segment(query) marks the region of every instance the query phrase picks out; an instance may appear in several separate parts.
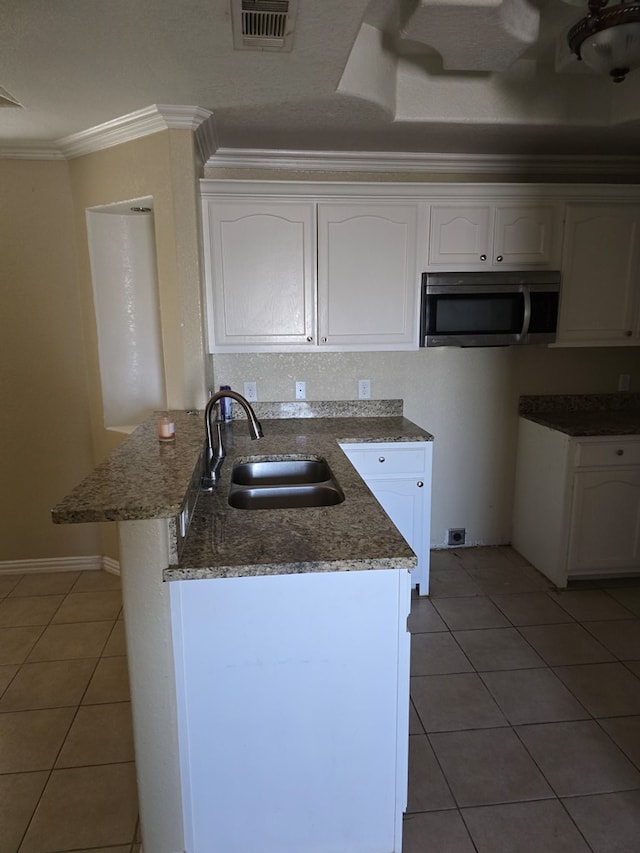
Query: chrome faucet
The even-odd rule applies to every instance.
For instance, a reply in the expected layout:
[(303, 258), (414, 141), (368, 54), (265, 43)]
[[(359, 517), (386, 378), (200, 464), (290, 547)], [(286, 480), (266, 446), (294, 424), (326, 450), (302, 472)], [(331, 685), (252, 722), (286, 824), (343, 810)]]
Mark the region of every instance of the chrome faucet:
[(212, 410), (221, 398), (227, 397), (237, 401), (243, 407), (248, 419), (249, 433), (252, 441), (263, 437), (262, 428), (251, 406), (243, 396), (231, 390), (220, 390), (211, 396), (206, 406), (204, 415), (206, 436), (204, 466), (201, 481), (202, 488), (207, 491), (212, 491), (219, 477), (221, 467), (226, 455), (222, 437), (222, 422), (216, 421), (217, 447), (214, 452), (213, 431), (211, 421)]

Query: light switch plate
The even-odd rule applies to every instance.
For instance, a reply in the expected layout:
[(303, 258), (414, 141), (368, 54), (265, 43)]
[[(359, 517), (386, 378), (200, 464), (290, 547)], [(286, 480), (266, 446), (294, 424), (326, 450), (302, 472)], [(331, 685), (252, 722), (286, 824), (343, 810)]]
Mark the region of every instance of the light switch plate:
[(295, 381), (295, 400), (306, 400), (306, 383), (303, 381)]

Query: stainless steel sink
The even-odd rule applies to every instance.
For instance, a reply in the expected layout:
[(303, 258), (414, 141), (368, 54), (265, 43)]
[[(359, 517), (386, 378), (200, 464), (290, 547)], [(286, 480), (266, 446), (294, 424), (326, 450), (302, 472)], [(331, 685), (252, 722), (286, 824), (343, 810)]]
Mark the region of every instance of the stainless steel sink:
[(236, 463), (232, 471), (231, 484), (228, 501), (235, 508), (251, 510), (258, 509), (277, 509), (331, 506), (344, 502), (344, 495), (325, 459), (313, 458), (290, 458), (288, 459), (263, 459), (246, 462)]

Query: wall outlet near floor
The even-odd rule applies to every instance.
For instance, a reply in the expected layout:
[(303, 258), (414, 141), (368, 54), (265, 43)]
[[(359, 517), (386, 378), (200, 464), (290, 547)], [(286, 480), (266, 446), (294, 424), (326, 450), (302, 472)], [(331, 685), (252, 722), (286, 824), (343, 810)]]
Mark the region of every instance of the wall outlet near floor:
[(368, 379), (359, 379), (358, 382), (358, 399), (370, 399), (371, 393), (371, 381)]
[(249, 402), (255, 402), (258, 400), (257, 391), (257, 383), (254, 381), (248, 381), (244, 383), (244, 395), (245, 399)]
[(306, 382), (302, 381), (295, 381), (295, 400), (306, 400)]
[(618, 391), (629, 391), (630, 383), (630, 374), (620, 374), (618, 381)]
[(466, 528), (449, 528), (447, 531), (447, 545), (452, 546), (460, 546), (465, 544), (466, 536)]

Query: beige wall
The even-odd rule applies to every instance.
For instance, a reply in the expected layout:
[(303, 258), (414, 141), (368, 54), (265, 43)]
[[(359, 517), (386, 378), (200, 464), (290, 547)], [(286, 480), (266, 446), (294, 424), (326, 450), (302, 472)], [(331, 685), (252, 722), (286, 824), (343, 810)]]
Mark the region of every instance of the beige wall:
[[(294, 380), (306, 380), (309, 399), (351, 399), (357, 396), (357, 379), (370, 378), (374, 398), (403, 397), (406, 415), (435, 434), (433, 543), (443, 544), (447, 526), (466, 527), (471, 543), (508, 542), (518, 396), (522, 393), (599, 392), (616, 390), (618, 373), (631, 373), (632, 390), (640, 390), (640, 348), (435, 350), (391, 353), (220, 355), (211, 360), (203, 356), (199, 256), (198, 172), (191, 131), (173, 129), (68, 162), (0, 161), (0, 235), (2, 239), (2, 311), (0, 317), (4, 362), (0, 377), (1, 400), (0, 436), (3, 440), (1, 510), (3, 536), (0, 561), (100, 554), (118, 556), (111, 525), (54, 526), (49, 519), (49, 509), (122, 439), (103, 428), (96, 333), (85, 221), (85, 208), (148, 196), (154, 199), (160, 301), (169, 406), (179, 408), (203, 406), (208, 385), (230, 384), (241, 391), (244, 380), (257, 380), (260, 400), (292, 400)], [(213, 370), (212, 383), (204, 379)]]
[(242, 392), (244, 380), (257, 380), (260, 401), (293, 400), (295, 380), (305, 380), (308, 400), (356, 399), (358, 378), (371, 379), (372, 398), (403, 398), (405, 415), (435, 435), (433, 485), (432, 544), (444, 546), (447, 527), (467, 527), (467, 542), (474, 544), (504, 543), (510, 541), (518, 397), (522, 394), (545, 393), (603, 393), (616, 391), (619, 373), (631, 374), (631, 390), (640, 390), (640, 348), (551, 349), (532, 347), (463, 349), (439, 348), (414, 352), (214, 355), (215, 385), (228, 384)]
[(0, 332), (2, 363), (0, 371), (0, 529), (0, 563), (5, 561), (100, 554), (97, 526), (57, 526), (50, 521), (50, 508), (86, 474), (93, 462), (87, 390), (88, 380), (79, 296), (73, 208), (67, 162), (0, 160), (0, 203), (1, 289)]
[[(168, 408), (181, 409), (203, 406), (205, 401), (205, 365), (203, 345), (200, 287), (199, 200), (193, 134), (187, 130), (169, 130), (74, 159), (69, 165), (75, 220), (82, 308), (88, 356), (89, 398), (96, 460), (101, 459), (120, 443), (124, 436), (104, 429), (96, 329), (85, 215), (85, 209), (149, 196), (153, 198), (159, 297)], [(101, 526), (103, 554), (117, 558), (117, 542), (114, 525)]]
[[(216, 355), (212, 358), (215, 387), (226, 383), (241, 391), (244, 380), (257, 380), (260, 401), (292, 400), (295, 380), (306, 380), (309, 400), (357, 398), (357, 379), (368, 378), (372, 383), (372, 398), (403, 398), (405, 415), (435, 435), (433, 485), (432, 544), (445, 545), (447, 527), (466, 527), (468, 544), (508, 543), (511, 532), (511, 510), (515, 464), (518, 396), (527, 393), (596, 393), (616, 391), (619, 373), (630, 373), (632, 390), (640, 390), (640, 348), (597, 348), (555, 349), (533, 348), (437, 349), (405, 353), (322, 353), (300, 354)], [(205, 177), (228, 179), (432, 182), (542, 180), (540, 176), (389, 174), (293, 172), (275, 169), (228, 169), (205, 167)], [(581, 177), (549, 176), (550, 181), (578, 181)], [(607, 176), (606, 183), (623, 183), (626, 179)]]
[(113, 525), (52, 525), (49, 510), (123, 439), (121, 435), (104, 429), (95, 320), (85, 217), (86, 208), (149, 196), (153, 197), (160, 304), (168, 407), (180, 409), (204, 405), (206, 384), (202, 337), (198, 177), (192, 131), (170, 130), (66, 162), (14, 160), (0, 161), (0, 232), (2, 256), (0, 331), (5, 356), (0, 382), (3, 411), (0, 420), (2, 490), (0, 504), (3, 531), (0, 561), (95, 555), (118, 556)]
[(200, 289), (198, 188), (194, 154), (193, 134), (185, 129), (162, 132), (72, 160), (69, 165), (75, 215), (81, 289), (87, 339), (91, 385), (91, 404), (98, 452), (107, 452), (114, 439), (104, 434), (94, 311), (85, 217), (85, 209), (149, 196), (153, 197), (159, 293), (168, 407), (181, 409), (202, 404), (204, 400), (204, 365)]

